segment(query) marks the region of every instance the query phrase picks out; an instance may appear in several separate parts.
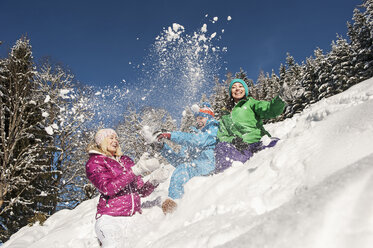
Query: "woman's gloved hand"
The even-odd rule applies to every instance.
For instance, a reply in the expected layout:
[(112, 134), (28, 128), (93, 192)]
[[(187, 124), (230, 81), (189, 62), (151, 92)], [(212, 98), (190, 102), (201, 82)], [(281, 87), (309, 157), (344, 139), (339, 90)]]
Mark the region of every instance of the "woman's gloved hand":
[(154, 158), (148, 158), (149, 154), (145, 153), (141, 156), (141, 157), (139, 161), (132, 167), (132, 170), (135, 175), (142, 175), (150, 173), (154, 171), (160, 167), (160, 165), (158, 159)]
[(149, 177), (149, 182), (153, 184), (153, 185), (157, 185), (157, 184), (165, 182), (169, 177), (170, 174), (170, 170), (165, 167), (160, 167), (160, 168), (151, 173)]

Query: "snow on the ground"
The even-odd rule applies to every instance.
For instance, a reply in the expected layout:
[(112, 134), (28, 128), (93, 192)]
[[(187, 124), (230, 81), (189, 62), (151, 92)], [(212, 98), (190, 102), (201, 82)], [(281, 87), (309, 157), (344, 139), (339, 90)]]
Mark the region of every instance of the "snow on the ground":
[[(176, 247), (180, 248), (233, 247), (290, 247), (334, 248), (355, 247), (364, 248), (373, 247), (373, 78), (359, 84), (340, 94), (318, 102), (292, 118), (279, 123), (270, 124), (265, 127), (274, 135), (282, 140), (275, 147), (258, 153), (244, 165), (238, 163), (223, 173), (206, 177), (193, 178), (186, 186), (186, 192), (182, 200), (178, 200), (178, 210), (172, 215), (164, 216), (159, 207), (145, 208), (143, 214), (133, 216), (136, 226), (128, 232), (132, 233), (131, 241), (134, 247)], [(94, 231), (96, 198), (84, 202), (73, 210), (63, 210), (53, 215), (42, 226), (24, 227), (2, 246), (16, 248), (51, 248), (67, 247), (76, 248), (99, 248)], [(167, 183), (164, 183), (150, 196), (142, 202), (151, 203), (167, 196)]]

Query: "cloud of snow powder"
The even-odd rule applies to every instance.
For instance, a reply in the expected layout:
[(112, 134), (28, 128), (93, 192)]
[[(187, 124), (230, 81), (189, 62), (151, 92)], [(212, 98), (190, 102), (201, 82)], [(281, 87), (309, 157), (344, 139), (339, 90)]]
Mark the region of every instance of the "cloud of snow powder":
[[(95, 112), (95, 122), (98, 122), (107, 127), (114, 127), (116, 123), (123, 120), (123, 115), (129, 104), (138, 109), (148, 106), (166, 109), (178, 120), (180, 120), (182, 112), (186, 106), (192, 105), (200, 100), (202, 94), (208, 94), (214, 86), (214, 78), (219, 75), (221, 68), (221, 58), (223, 53), (227, 51), (226, 47), (221, 47), (217, 45), (221, 38), (221, 34), (214, 31), (208, 32), (208, 25), (204, 24), (195, 31), (188, 33), (183, 25), (174, 22), (172, 25), (164, 29), (155, 39), (143, 61), (135, 65), (133, 62), (129, 62), (139, 74), (137, 80), (122, 80), (119, 86), (93, 87), (93, 97), (87, 99), (85, 104), (90, 106)], [(68, 97), (70, 91), (64, 91), (59, 94), (64, 97)], [(215, 25), (210, 24), (210, 29), (213, 30)], [(217, 21), (219, 17), (214, 17), (213, 20)]]
[(139, 97), (143, 98), (145, 103), (173, 111), (180, 116), (184, 107), (199, 101), (202, 94), (207, 94), (206, 90), (211, 90), (214, 85), (214, 77), (218, 76), (221, 65), (221, 56), (227, 50), (216, 45), (221, 37), (215, 32), (209, 34), (207, 24), (203, 24), (196, 32), (187, 33), (185, 28), (181, 24), (174, 23), (169, 27), (164, 29), (156, 38), (150, 49), (140, 74), (139, 84), (142, 85), (143, 91)]

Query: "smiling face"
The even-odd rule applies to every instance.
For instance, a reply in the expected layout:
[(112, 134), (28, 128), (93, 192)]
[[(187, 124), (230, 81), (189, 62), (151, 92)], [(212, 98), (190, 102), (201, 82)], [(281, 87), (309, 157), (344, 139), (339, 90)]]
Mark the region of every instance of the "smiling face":
[(116, 153), (119, 147), (118, 135), (117, 137), (117, 135), (113, 133), (105, 138), (105, 142), (106, 148), (107, 151), (114, 156)]
[(197, 116), (196, 119), (198, 129), (202, 129), (206, 124), (208, 118), (207, 117)]
[(245, 97), (245, 89), (243, 85), (240, 83), (238, 82), (233, 84), (231, 90), (232, 98), (233, 98), (235, 102), (237, 102), (243, 98)]

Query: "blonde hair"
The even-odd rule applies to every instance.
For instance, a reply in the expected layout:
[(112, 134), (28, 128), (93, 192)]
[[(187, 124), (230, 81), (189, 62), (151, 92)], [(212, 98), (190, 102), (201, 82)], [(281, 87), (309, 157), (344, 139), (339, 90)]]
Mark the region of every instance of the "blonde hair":
[[(87, 148), (87, 150), (88, 152), (92, 150), (97, 151), (104, 154), (108, 156), (112, 156), (114, 155), (107, 150), (108, 144), (108, 138), (110, 137), (105, 137), (103, 141), (102, 141), (100, 145), (99, 145), (94, 141), (89, 144)], [(118, 146), (115, 152), (114, 156), (119, 157), (123, 155), (122, 151), (121, 150), (120, 146)]]

